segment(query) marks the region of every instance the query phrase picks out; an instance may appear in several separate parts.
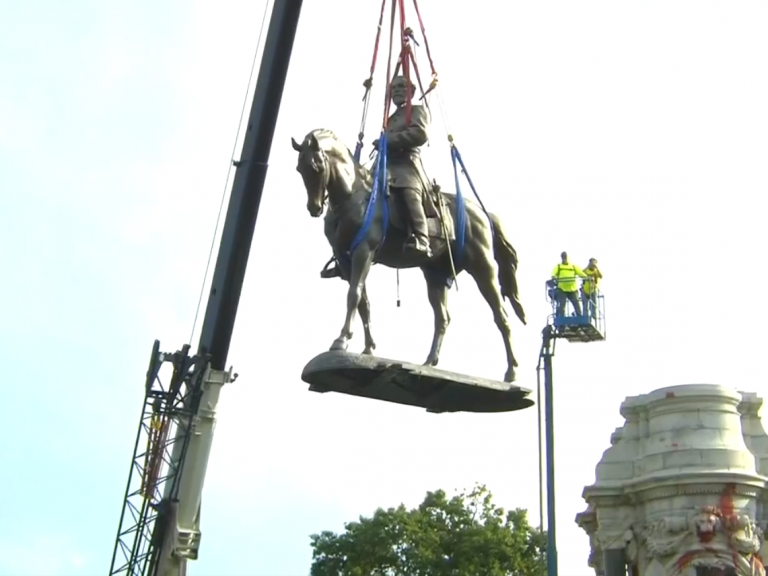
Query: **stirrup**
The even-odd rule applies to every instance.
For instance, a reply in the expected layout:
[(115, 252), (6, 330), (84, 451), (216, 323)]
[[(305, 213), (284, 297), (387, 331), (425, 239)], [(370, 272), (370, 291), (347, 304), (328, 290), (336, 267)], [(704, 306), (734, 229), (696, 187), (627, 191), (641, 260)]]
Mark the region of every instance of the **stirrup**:
[(321, 278), (325, 279), (329, 279), (337, 277), (341, 277), (341, 273), (338, 267), (334, 267), (329, 269), (323, 269), (320, 274)]
[[(320, 273), (321, 278), (328, 279), (338, 277), (342, 277), (341, 271), (337, 261), (335, 257), (332, 257), (326, 264)], [(333, 267), (330, 266), (333, 265)]]

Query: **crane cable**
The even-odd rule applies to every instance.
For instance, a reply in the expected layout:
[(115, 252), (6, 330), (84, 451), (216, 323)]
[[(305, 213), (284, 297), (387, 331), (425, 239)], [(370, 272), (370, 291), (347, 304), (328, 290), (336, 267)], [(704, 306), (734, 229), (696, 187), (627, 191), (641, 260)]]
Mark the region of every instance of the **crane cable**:
[(358, 134), (358, 141), (355, 148), (354, 157), (356, 161), (360, 162), (360, 155), (364, 145), (365, 127), (366, 127), (374, 74), (378, 57), (378, 53), (385, 10), (387, 0), (382, 0), (374, 47), (370, 69), (369, 76), (363, 83), (365, 90), (363, 98), (363, 111)]
[(235, 157), (237, 149), (237, 145), (242, 126), (253, 76), (257, 59), (261, 45), (262, 36), (267, 17), (270, 0), (265, 0), (264, 10), (251, 67), (235, 138), (219, 207), (208, 257), (203, 278), (190, 336), (188, 343), (191, 345), (200, 311), (206, 284), (222, 214), (224, 204), (227, 194), (232, 168), (236, 164)]

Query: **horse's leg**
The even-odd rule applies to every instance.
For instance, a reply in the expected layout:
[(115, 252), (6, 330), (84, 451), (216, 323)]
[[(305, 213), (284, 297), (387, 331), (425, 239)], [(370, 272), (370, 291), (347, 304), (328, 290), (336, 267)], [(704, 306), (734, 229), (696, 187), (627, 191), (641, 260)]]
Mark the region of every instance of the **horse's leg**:
[(427, 285), (429, 302), (432, 307), (434, 315), (434, 334), (429, 354), (424, 364), (430, 366), (435, 366), (438, 364), (440, 351), (444, 337), (450, 322), (450, 315), (447, 308), (448, 292), (448, 287), (446, 283), (431, 270), (422, 269)]
[(351, 268), (349, 278), (349, 286), (347, 300), (347, 313), (344, 325), (339, 336), (332, 344), (331, 350), (347, 350), (348, 341), (353, 337), (352, 327), (355, 318), (357, 310), (361, 302), (367, 276), (371, 267), (374, 253), (366, 244), (362, 244), (355, 251), (352, 257)]
[(504, 382), (515, 382), (515, 369), (518, 365), (513, 353), (512, 347), (511, 330), (507, 313), (504, 305), (499, 282), (497, 265), (491, 248), (482, 246), (470, 251), (467, 245), (466, 260), (467, 270), (474, 279), (479, 289), (492, 311), (495, 323), (503, 338), (506, 353), (508, 369), (504, 377)]
[(358, 311), (363, 324), (365, 340), (365, 347), (363, 354), (368, 355), (372, 355), (376, 345), (371, 334), (370, 325), (370, 305), (365, 284), (363, 286), (360, 301), (358, 305)]
[[(357, 309), (363, 324), (365, 340), (365, 348), (362, 354), (372, 355), (373, 350), (377, 347), (371, 333), (370, 326), (370, 304), (368, 299), (366, 286), (363, 285), (361, 296)], [(343, 265), (344, 259), (334, 256), (335, 260), (338, 266), (339, 274), (344, 278), (350, 278), (351, 272), (350, 265)]]

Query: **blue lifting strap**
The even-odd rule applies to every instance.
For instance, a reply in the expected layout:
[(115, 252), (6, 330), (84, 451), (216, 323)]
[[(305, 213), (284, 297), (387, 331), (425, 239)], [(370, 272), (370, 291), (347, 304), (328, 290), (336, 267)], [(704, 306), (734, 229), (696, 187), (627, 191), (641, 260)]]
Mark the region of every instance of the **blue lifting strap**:
[(375, 213), (376, 203), (381, 199), (383, 224), (382, 237), (379, 247), (383, 244), (385, 239), (389, 221), (389, 207), (386, 195), (387, 183), (387, 140), (386, 133), (382, 131), (378, 143), (378, 152), (373, 174), (373, 182), (372, 189), (365, 212), (363, 222), (355, 237), (352, 242), (348, 253), (350, 258), (354, 252), (366, 237), (370, 229)]
[(451, 141), (451, 155), (454, 172), (457, 202), (456, 203), (456, 216), (457, 220), (456, 225), (456, 252), (454, 257), (455, 265), (459, 267), (462, 259), (466, 240), (466, 224), (467, 218), (466, 203), (461, 190), (459, 175), (459, 167), (465, 176), (476, 199), (488, 218), (491, 229), (493, 232), (493, 223), (482, 201), (479, 196), (465, 165), (458, 149), (455, 144)]

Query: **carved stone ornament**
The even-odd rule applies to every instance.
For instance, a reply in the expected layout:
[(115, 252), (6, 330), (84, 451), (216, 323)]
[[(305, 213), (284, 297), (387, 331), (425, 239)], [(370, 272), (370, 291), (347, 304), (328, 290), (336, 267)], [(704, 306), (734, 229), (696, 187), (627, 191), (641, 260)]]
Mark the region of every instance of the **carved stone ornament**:
[(672, 555), (678, 550), (689, 537), (688, 520), (686, 516), (678, 515), (663, 518), (647, 524), (643, 531), (643, 536), (645, 540), (647, 556), (651, 558), (664, 557)]
[(664, 566), (664, 574), (671, 576), (681, 576), (693, 567), (728, 568), (735, 568), (737, 576), (765, 576), (765, 570), (759, 553), (763, 542), (763, 532), (749, 516), (735, 514), (725, 517), (719, 508), (710, 506), (695, 510), (685, 515), (678, 515), (662, 518), (646, 525), (643, 535), (648, 557)]

